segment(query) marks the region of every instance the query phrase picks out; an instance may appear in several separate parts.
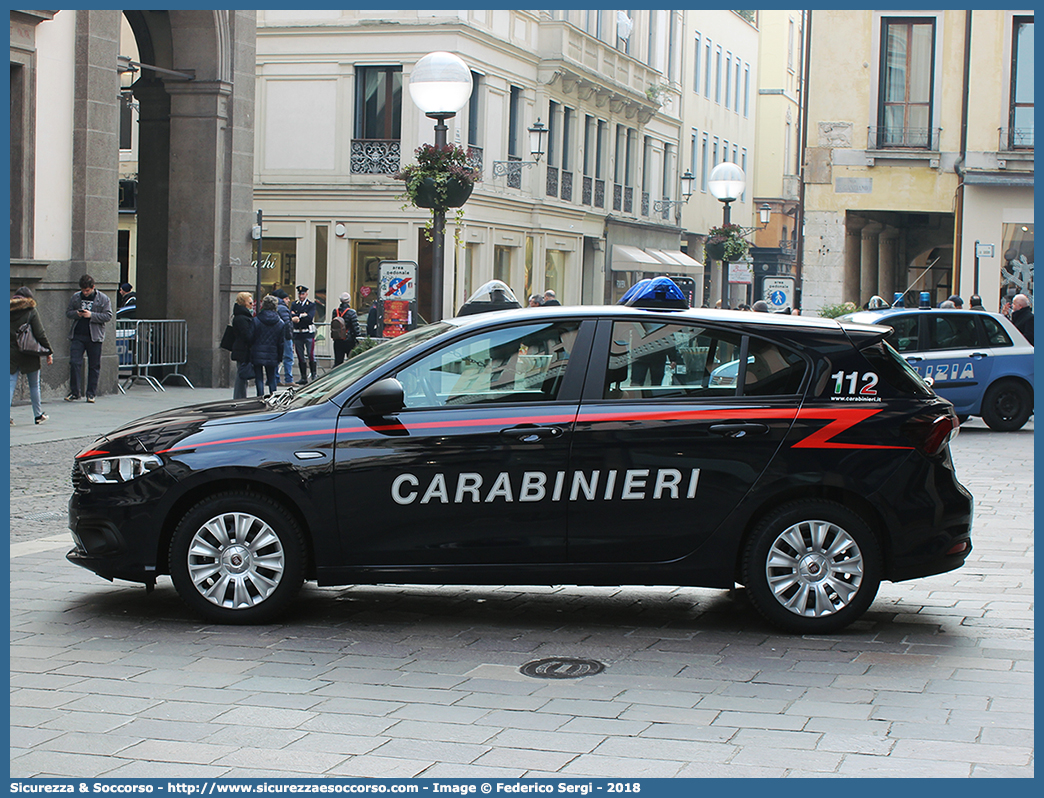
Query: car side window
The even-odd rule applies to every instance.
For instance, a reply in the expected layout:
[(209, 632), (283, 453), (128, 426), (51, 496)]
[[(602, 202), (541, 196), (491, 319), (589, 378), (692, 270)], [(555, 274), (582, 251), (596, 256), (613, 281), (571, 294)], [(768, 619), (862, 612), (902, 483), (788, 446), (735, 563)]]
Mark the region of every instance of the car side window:
[(776, 396), (798, 394), (808, 366), (805, 360), (795, 352), (781, 347), (772, 342), (750, 338), (748, 345), (747, 369), (745, 373), (743, 395), (750, 396)]
[(557, 398), (579, 328), (579, 321), (564, 321), (553, 323), (533, 323), (483, 331), (436, 351), (405, 367), (395, 375), (404, 387), (406, 409), (436, 408), (488, 404), (553, 401)]
[(695, 325), (630, 320), (613, 322), (608, 366), (603, 394), (604, 399), (665, 399), (695, 396), (735, 396), (739, 366), (740, 336), (735, 333), (714, 330)]
[(930, 316), (929, 325), (930, 336), (929, 349), (934, 350), (961, 349), (972, 348), (978, 345), (978, 333), (974, 317), (970, 315), (946, 314), (941, 313)]
[(983, 315), (979, 317), (983, 325), (989, 346), (994, 347), (1009, 347), (1014, 345), (1010, 337), (1000, 324), (992, 317)]
[(887, 338), (889, 342), (898, 352), (917, 351), (922, 349), (919, 339), (919, 315), (906, 315), (890, 318), (882, 323), (892, 327), (894, 332)]

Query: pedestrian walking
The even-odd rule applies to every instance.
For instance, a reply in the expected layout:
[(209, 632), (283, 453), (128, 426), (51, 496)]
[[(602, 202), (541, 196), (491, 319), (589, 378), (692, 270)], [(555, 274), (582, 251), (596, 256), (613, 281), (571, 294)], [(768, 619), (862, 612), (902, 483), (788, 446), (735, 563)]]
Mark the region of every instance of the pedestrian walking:
[(231, 352), (231, 360), (236, 363), (236, 372), (233, 396), (233, 400), (246, 398), (249, 383), (254, 379), (255, 373), (251, 359), (250, 346), (253, 336), (253, 296), (248, 292), (241, 292), (237, 294), (232, 314), (233, 342)]
[(282, 357), (284, 343), (291, 338), (290, 325), (282, 320), (278, 312), (279, 301), (274, 295), (268, 295), (263, 298), (260, 311), (252, 320), (252, 338), (250, 344), (250, 359), (254, 369), (254, 377), (258, 396), (264, 396), (267, 383), (268, 393), (274, 393), (278, 387), (278, 370)]
[(134, 317), (136, 310), (136, 296), (130, 283), (124, 282), (119, 287), (117, 294), (117, 309), (129, 308), (120, 314), (121, 318)]
[(1033, 315), (1029, 299), (1025, 294), (1017, 294), (1012, 298), (1010, 318), (1012, 322), (1027, 339), (1032, 346), (1034, 343)]
[[(35, 423), (40, 424), (48, 420), (48, 416), (43, 412), (40, 385), (41, 357), (45, 357), (48, 365), (53, 365), (53, 354), (49, 352), (46, 356), (22, 351), (19, 347), (17, 340), (19, 328), (28, 323), (36, 341), (48, 350), (52, 349), (36, 307), (36, 303), (31, 290), (27, 287), (23, 286), (16, 290), (10, 301), (11, 311), (10, 397), (9, 408), (13, 406), (13, 399), (20, 373), (26, 375)], [(10, 425), (14, 425), (13, 416)]]
[(347, 291), (340, 295), (340, 305), (333, 313), (330, 324), (331, 336), (334, 352), (334, 367), (339, 366), (351, 353), (362, 334), (357, 314), (350, 304), (350, 295)]
[[(282, 354), (282, 369), (283, 373), (281, 385), (290, 386), (294, 384), (293, 375), (294, 349), (292, 336), (284, 342)], [(281, 288), (274, 291), (272, 295), (276, 297), (279, 303), (277, 310), (282, 320), (292, 329), (292, 323), (290, 309), (290, 300), (286, 291)]]
[[(70, 391), (64, 401), (77, 401), (84, 395), (88, 403), (95, 403), (100, 373), (102, 346), (105, 335), (105, 326), (112, 318), (112, 309), (110, 299), (95, 287), (95, 281), (91, 275), (85, 274), (79, 278), (80, 291), (71, 297), (66, 313), (72, 324), (69, 334), (70, 346)], [(82, 367), (85, 354), (88, 362), (86, 392), (82, 391)]]
[(380, 337), (381, 333), (381, 304), (376, 298), (371, 304), (367, 314), (366, 331), (367, 337), (373, 338)]
[(290, 307), (291, 319), (293, 326), (293, 340), (302, 378), (298, 381), (298, 385), (307, 385), (309, 372), (312, 380), (316, 380), (315, 339), (316, 328), (315, 324), (316, 304), (308, 299), (309, 289), (303, 285), (297, 285), (297, 291), (298, 299)]

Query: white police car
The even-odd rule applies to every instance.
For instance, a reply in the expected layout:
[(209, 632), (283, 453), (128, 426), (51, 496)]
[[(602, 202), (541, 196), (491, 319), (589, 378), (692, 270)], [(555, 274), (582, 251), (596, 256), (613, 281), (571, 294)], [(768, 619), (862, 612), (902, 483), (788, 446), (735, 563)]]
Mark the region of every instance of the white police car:
[(922, 377), (931, 379), (935, 392), (951, 402), (962, 422), (970, 416), (980, 416), (992, 430), (1011, 431), (1021, 429), (1033, 413), (1034, 389), (1034, 348), (1004, 315), (977, 310), (891, 307), (886, 309), (861, 311), (844, 316), (838, 320), (891, 326), (894, 332), (886, 339)]

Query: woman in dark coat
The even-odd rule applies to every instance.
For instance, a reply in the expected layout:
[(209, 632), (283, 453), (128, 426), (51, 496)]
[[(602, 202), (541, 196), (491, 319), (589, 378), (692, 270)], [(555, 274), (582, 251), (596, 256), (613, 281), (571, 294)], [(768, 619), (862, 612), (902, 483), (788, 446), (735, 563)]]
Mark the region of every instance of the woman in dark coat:
[[(28, 321), (33, 335), (40, 344), (50, 350), (52, 349), (41, 321), (31, 290), (24, 286), (17, 289), (10, 301), (11, 310), (10, 399), (11, 406), (17, 385), (19, 374), (25, 374), (28, 382), (35, 423), (40, 424), (47, 420), (48, 416), (43, 413), (40, 386), (41, 356), (20, 351), (17, 344), (17, 330)], [(46, 359), (48, 365), (53, 364), (53, 355), (47, 354)], [(12, 416), (10, 424), (14, 424)]]
[(250, 346), (253, 336), (253, 296), (248, 292), (240, 292), (233, 307), (232, 322), (234, 337), (231, 353), (231, 358), (237, 365), (234, 387), (233, 399), (241, 399), (246, 398), (248, 385), (254, 378), (254, 370), (250, 354)]
[(291, 338), (290, 327), (281, 317), (278, 311), (278, 299), (274, 296), (268, 295), (262, 300), (260, 313), (253, 319), (253, 337), (250, 347), (251, 361), (254, 367), (257, 396), (264, 396), (266, 382), (270, 393), (274, 393), (278, 386), (278, 367), (282, 359), (285, 342)]

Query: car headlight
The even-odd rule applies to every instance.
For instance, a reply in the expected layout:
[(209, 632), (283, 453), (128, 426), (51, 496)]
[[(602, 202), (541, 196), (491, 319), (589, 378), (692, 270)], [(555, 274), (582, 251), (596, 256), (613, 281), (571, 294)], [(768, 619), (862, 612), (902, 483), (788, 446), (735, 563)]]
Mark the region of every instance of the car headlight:
[(110, 484), (128, 482), (162, 466), (164, 462), (157, 455), (151, 454), (142, 455), (137, 454), (119, 456), (103, 457), (81, 461), (77, 464), (85, 476), (91, 483)]

